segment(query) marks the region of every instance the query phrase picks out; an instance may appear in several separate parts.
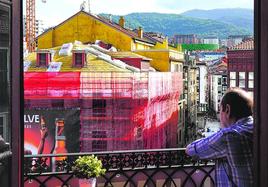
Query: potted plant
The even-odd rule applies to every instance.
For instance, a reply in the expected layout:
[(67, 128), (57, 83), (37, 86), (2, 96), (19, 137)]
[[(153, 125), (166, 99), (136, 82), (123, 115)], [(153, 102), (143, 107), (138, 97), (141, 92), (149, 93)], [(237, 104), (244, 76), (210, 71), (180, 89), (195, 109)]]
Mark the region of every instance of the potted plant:
[(73, 174), (74, 172), (75, 177), (79, 178), (79, 183), (80, 187), (85, 187), (85, 186), (89, 187), (93, 187), (96, 186), (96, 177), (98, 177), (101, 175), (105, 174), (106, 170), (103, 168), (101, 160), (99, 160), (96, 156), (92, 155), (90, 156), (83, 156), (76, 159), (72, 168)]

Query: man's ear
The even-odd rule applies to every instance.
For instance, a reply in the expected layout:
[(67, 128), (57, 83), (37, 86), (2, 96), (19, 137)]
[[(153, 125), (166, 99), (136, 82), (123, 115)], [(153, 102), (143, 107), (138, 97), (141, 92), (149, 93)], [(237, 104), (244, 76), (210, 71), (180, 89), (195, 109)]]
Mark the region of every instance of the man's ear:
[(231, 113), (231, 108), (229, 104), (226, 104), (226, 108), (225, 113), (226, 113), (229, 118)]

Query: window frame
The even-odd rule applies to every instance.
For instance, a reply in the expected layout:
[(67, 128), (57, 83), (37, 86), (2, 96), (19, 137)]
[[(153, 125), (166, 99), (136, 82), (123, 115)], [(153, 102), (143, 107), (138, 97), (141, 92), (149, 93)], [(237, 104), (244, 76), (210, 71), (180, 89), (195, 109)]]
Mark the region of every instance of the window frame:
[[(238, 87), (241, 88), (246, 88), (246, 72), (242, 72), (243, 71), (239, 72), (238, 73)], [(242, 85), (241, 87), (241, 81), (245, 82), (244, 83), (243, 87)], [(241, 75), (243, 73), (244, 76), (241, 76), (243, 78), (240, 78), (240, 73)]]
[[(230, 71), (229, 74), (229, 87), (236, 87), (237, 83), (237, 77), (236, 79), (237, 75), (237, 72), (235, 71)], [(234, 76), (235, 77), (231, 76), (231, 72), (233, 74), (234, 72)]]
[[(248, 88), (250, 89), (254, 89), (254, 72), (248, 72)], [(253, 73), (253, 76), (250, 78), (249, 74), (250, 76), (250, 73)], [(251, 87), (250, 85), (251, 85), (250, 82), (253, 83)]]
[[(254, 186), (268, 186), (268, 169), (265, 163), (268, 163), (268, 156), (267, 158), (268, 146), (262, 142), (267, 142), (268, 138), (268, 130), (266, 124), (268, 120), (268, 115), (266, 115), (268, 111), (268, 75), (266, 70), (268, 69), (268, 53), (267, 55), (268, 47), (267, 45), (268, 41), (268, 35), (267, 31), (268, 19), (267, 21), (268, 13), (268, 5), (266, 0), (254, 0), (254, 32), (255, 41), (254, 48), (255, 52), (254, 77), (254, 88), (255, 90), (254, 95), (255, 111), (254, 116), (256, 125), (254, 127), (254, 152)], [(13, 154), (12, 159), (12, 186), (21, 186), (23, 183), (23, 167), (21, 167), (23, 159), (23, 135), (23, 128), (17, 125), (23, 120), (23, 67), (22, 63), (17, 63), (22, 60), (22, 34), (21, 36), (22, 28), (22, 1), (18, 0), (12, 0), (12, 5), (10, 1), (3, 1), (12, 6), (12, 42), (11, 54), (12, 74), (12, 111), (11, 109), (12, 117), (11, 123), (12, 129), (12, 150)]]

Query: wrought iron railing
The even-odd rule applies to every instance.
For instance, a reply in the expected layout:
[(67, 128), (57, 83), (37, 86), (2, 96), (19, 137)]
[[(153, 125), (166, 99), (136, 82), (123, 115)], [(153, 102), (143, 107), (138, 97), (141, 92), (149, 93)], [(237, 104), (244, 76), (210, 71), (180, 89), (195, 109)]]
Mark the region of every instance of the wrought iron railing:
[(78, 186), (78, 179), (75, 178), (71, 170), (73, 161), (80, 156), (93, 154), (102, 160), (103, 165), (107, 170), (105, 175), (97, 178), (97, 186), (178, 186), (207, 186), (214, 186), (214, 163), (197, 160), (194, 160), (185, 154), (185, 149), (162, 149), (160, 150), (143, 150), (121, 151), (109, 152), (87, 153), (62, 154), (58, 155), (49, 154), (47, 155), (25, 155), (24, 160), (24, 186), (40, 186), (44, 187), (57, 186)]

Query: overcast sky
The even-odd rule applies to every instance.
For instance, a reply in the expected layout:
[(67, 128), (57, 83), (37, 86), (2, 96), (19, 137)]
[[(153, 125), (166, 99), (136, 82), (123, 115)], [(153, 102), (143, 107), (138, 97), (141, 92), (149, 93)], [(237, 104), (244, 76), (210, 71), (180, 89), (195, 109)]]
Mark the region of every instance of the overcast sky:
[[(91, 6), (91, 11), (96, 14), (101, 13), (109, 13), (119, 15), (124, 15), (129, 13), (138, 12), (151, 12), (170, 13), (174, 13), (178, 14), (188, 10), (195, 9), (204, 9), (206, 10), (218, 8), (248, 8), (253, 9), (253, 0), (90, 0)], [(36, 0), (36, 11), (37, 19), (42, 19), (47, 26), (52, 26), (57, 24), (61, 22), (74, 14), (80, 10), (80, 5), (84, 0), (46, 0), (46, 3), (42, 3), (42, 0)], [(26, 0), (23, 0), (25, 5)]]

